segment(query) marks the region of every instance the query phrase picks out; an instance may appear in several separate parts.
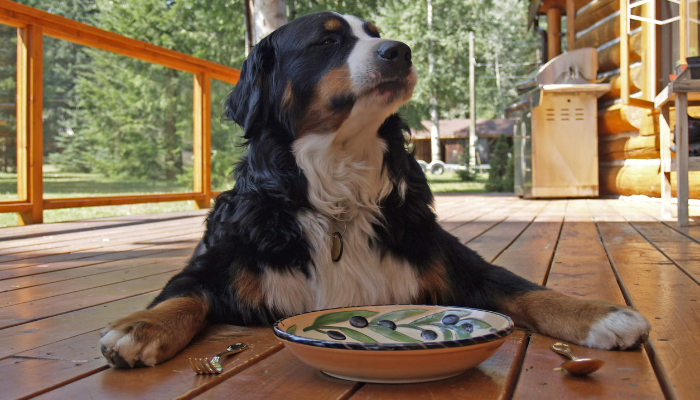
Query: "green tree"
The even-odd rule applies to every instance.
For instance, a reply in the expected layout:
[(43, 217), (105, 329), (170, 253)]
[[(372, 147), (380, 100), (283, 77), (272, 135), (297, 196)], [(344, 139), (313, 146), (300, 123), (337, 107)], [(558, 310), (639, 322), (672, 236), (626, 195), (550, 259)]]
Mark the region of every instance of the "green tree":
[(497, 140), (493, 158), (490, 161), (489, 179), (486, 185), (487, 190), (499, 192), (510, 192), (514, 190), (513, 172), (508, 170), (513, 168), (512, 156), (509, 153), (509, 147), (505, 135), (501, 135)]

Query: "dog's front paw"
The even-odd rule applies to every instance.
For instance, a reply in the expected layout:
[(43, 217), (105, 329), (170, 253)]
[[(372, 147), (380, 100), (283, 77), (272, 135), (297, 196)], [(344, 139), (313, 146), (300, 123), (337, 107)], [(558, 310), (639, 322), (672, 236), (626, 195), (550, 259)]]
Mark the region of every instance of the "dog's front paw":
[(166, 300), (152, 309), (140, 311), (114, 322), (102, 331), (102, 335), (99, 342), (101, 350), (110, 365), (116, 367), (130, 367), (153, 366), (171, 358), (179, 351), (186, 346), (193, 337), (204, 328), (207, 309), (206, 303), (198, 298), (186, 297)]
[(623, 307), (611, 307), (611, 312), (596, 321), (592, 324), (587, 337), (582, 344), (589, 347), (610, 350), (621, 350), (632, 349), (637, 347), (648, 338), (651, 327), (650, 323), (638, 312), (629, 308)]
[(102, 353), (105, 357), (111, 366), (120, 368), (152, 366), (164, 360), (159, 355), (162, 334), (158, 334), (158, 328), (151, 325), (143, 321), (127, 321), (121, 320), (112, 324), (103, 331), (99, 342)]

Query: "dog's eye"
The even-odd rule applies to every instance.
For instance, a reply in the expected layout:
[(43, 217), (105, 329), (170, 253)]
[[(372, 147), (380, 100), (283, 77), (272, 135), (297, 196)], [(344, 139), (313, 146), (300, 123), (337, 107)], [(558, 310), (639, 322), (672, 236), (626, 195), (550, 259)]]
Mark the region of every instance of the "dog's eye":
[(334, 39), (330, 38), (328, 38), (321, 42), (321, 45), (329, 45), (333, 44), (338, 43), (338, 41)]

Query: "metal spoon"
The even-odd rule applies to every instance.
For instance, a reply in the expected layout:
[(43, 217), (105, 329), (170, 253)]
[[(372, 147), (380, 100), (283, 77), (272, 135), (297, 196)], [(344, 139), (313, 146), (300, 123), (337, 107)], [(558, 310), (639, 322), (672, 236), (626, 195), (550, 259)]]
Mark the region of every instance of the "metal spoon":
[(596, 359), (586, 358), (579, 358), (574, 355), (571, 347), (565, 343), (557, 342), (550, 347), (555, 352), (570, 358), (572, 361), (567, 361), (561, 364), (562, 369), (574, 375), (586, 375), (594, 372), (601, 368), (605, 363), (604, 361)]

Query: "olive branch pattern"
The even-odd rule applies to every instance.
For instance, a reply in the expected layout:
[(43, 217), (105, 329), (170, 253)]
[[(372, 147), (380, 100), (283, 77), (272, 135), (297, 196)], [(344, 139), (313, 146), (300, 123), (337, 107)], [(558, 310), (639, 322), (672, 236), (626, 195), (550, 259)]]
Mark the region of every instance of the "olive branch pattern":
[[(394, 342), (409, 343), (421, 343), (425, 341), (432, 341), (438, 338), (436, 331), (440, 331), (446, 341), (470, 338), (474, 329), (488, 329), (495, 331), (489, 323), (477, 318), (468, 318), (472, 312), (464, 310), (448, 310), (435, 313), (407, 322), (397, 324), (397, 322), (429, 311), (425, 309), (411, 308), (393, 311), (379, 315), (377, 311), (368, 311), (364, 310), (331, 312), (317, 317), (311, 325), (304, 328), (303, 332), (315, 331), (326, 335), (335, 340), (344, 340), (348, 337), (362, 343), (371, 344), (379, 344), (376, 340), (359, 330), (366, 329), (381, 335)], [(422, 341), (398, 331), (398, 328), (408, 329), (420, 331)], [(288, 328), (286, 332), (294, 335), (298, 327), (294, 325)], [(336, 325), (344, 322), (349, 322), (353, 328)]]

